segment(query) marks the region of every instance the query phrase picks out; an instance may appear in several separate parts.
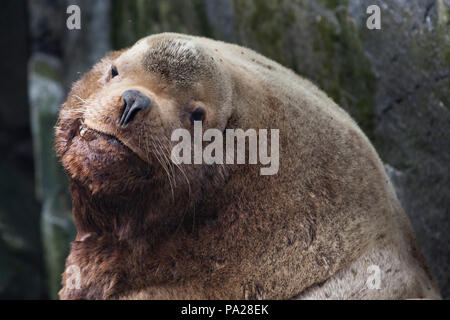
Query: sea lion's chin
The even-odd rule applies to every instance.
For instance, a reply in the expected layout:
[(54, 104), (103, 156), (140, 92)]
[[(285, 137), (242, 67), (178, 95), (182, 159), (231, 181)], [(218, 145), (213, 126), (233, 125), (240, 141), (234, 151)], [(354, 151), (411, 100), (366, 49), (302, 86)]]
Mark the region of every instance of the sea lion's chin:
[(119, 194), (138, 189), (150, 183), (153, 177), (153, 172), (152, 167), (116, 137), (96, 131), (85, 126), (81, 126), (78, 134), (73, 137), (70, 146), (62, 158), (63, 165), (72, 179), (82, 186), (86, 187), (93, 194)]

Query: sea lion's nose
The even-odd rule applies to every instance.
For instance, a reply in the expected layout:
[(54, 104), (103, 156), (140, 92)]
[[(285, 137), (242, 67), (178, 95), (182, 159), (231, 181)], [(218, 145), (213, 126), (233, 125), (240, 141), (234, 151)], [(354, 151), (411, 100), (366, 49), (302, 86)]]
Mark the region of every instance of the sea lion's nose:
[(126, 127), (133, 119), (137, 113), (143, 110), (149, 109), (151, 105), (151, 101), (149, 97), (137, 90), (128, 90), (123, 93), (122, 98), (124, 105), (124, 109), (120, 120), (119, 121), (119, 125)]

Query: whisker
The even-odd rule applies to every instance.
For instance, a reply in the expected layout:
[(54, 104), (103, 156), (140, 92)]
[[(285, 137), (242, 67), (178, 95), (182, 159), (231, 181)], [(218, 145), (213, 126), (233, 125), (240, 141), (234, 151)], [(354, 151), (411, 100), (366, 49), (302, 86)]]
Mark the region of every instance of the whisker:
[[(187, 175), (185, 171), (181, 165), (170, 161), (179, 169), (183, 176), (186, 181), (188, 188), (188, 201), (192, 200), (191, 199), (191, 184)], [(170, 153), (170, 151), (167, 145), (171, 145), (171, 143), (169, 139), (165, 136), (164, 135), (165, 141), (166, 139), (167, 144), (164, 144), (168, 152), (169, 155)]]
[(167, 143), (163, 143), (158, 136), (158, 143), (161, 148), (160, 150), (171, 166), (172, 172), (174, 179), (176, 179), (175, 172), (173, 171), (175, 166), (179, 169), (183, 176), (186, 180), (188, 188), (188, 205), (184, 206), (184, 209), (181, 217), (180, 222), (176, 229), (175, 233), (176, 235), (179, 231), (183, 223), (185, 217), (190, 207), (191, 197), (191, 187), (190, 182), (186, 174), (181, 166), (169, 160), (170, 152), (170, 148), (168, 147), (172, 144), (171, 143), (167, 136), (163, 135), (162, 137), (164, 142), (166, 142)]
[(158, 151), (155, 144), (152, 138), (152, 141), (150, 141), (153, 145), (153, 149), (156, 153), (157, 154), (157, 158), (159, 162), (165, 171), (167, 175), (169, 182), (170, 187), (173, 201), (175, 200), (173, 187), (171, 178), (170, 173), (164, 161), (162, 161), (161, 156)]
[(78, 99), (82, 102), (86, 104), (87, 102), (87, 100), (83, 99), (77, 95), (74, 95), (72, 96)]
[(149, 157), (150, 150), (148, 150), (147, 146), (145, 149), (144, 146), (142, 144), (141, 140), (141, 136), (144, 136), (145, 134), (145, 132), (143, 128), (141, 127), (139, 131), (138, 140), (138, 148), (145, 151), (145, 155), (147, 160), (148, 167), (147, 165), (147, 174), (150, 174), (151, 172), (151, 170), (150, 165), (151, 161)]
[(156, 143), (158, 144), (160, 153), (163, 157), (166, 163), (166, 164), (170, 170), (171, 171), (174, 184), (175, 188), (176, 186), (176, 178), (173, 169), (173, 162), (169, 160), (164, 150), (163, 151), (163, 147), (159, 138), (157, 136), (157, 140)]

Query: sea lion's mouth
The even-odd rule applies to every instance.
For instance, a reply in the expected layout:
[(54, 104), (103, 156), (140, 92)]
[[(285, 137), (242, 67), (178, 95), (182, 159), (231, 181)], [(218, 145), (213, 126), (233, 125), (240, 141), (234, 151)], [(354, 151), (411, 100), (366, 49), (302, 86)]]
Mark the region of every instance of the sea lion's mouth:
[(128, 190), (133, 190), (138, 186), (143, 186), (155, 179), (154, 168), (144, 161), (128, 146), (117, 137), (94, 129), (80, 122), (67, 150), (62, 156), (62, 161), (65, 168), (72, 178), (81, 184), (87, 186), (92, 193), (119, 194)]
[(91, 128), (85, 125), (84, 122), (81, 122), (78, 129), (78, 134), (81, 138), (82, 139), (89, 142), (93, 140), (93, 138), (97, 138), (99, 136), (105, 139), (109, 142), (116, 146), (123, 148), (129, 152), (134, 153), (130, 148), (123, 143), (120, 139), (113, 135), (104, 133), (100, 131)]
[(78, 129), (78, 134), (81, 139), (89, 143), (96, 139), (100, 138), (108, 142), (112, 147), (116, 147), (128, 153), (135, 155), (148, 164), (148, 159), (144, 156), (140, 150), (135, 150), (129, 146), (123, 141), (115, 135), (103, 132), (86, 125), (82, 120), (80, 122)]

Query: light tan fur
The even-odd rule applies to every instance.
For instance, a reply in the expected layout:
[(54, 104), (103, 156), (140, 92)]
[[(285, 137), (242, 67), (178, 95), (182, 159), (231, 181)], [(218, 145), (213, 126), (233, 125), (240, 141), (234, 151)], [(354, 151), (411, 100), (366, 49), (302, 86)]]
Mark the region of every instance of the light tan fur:
[[(171, 129), (187, 126), (180, 117), (181, 108), (194, 108), (199, 105), (206, 109), (205, 126), (213, 128), (280, 129), (280, 168), (278, 174), (271, 176), (259, 176), (259, 165), (237, 165), (214, 169), (213, 174), (222, 176), (210, 186), (198, 171), (191, 171), (200, 181), (198, 186), (191, 179), (191, 197), (214, 209), (214, 217), (195, 226), (195, 203), (182, 217), (193, 216), (194, 231), (179, 230), (155, 242), (151, 257), (157, 266), (145, 275), (146, 282), (111, 296), (122, 299), (248, 299), (379, 298), (383, 299), (438, 298), (438, 293), (415, 242), (414, 235), (376, 152), (369, 141), (351, 117), (314, 85), (278, 64), (246, 48), (204, 38), (167, 33), (142, 39), (133, 47), (106, 59), (93, 70), (105, 75), (111, 64), (117, 65), (120, 76), (106, 86), (104, 76), (98, 76), (98, 86), (86, 95), (87, 102), (81, 110), (85, 125), (100, 132), (114, 136), (150, 165), (155, 165), (142, 141), (157, 131), (170, 137)], [(112, 120), (120, 116), (119, 96), (126, 89), (137, 89), (150, 96), (154, 104), (149, 114), (139, 115), (138, 122), (127, 129), (118, 128)], [(381, 269), (381, 289), (371, 289), (365, 284), (371, 274), (366, 269), (375, 264)], [(69, 162), (75, 160), (62, 157), (66, 168), (75, 180), (83, 173), (70, 168)], [(183, 178), (175, 178), (174, 202), (182, 191)], [(62, 296), (71, 296), (66, 289), (62, 289)], [(134, 250), (127, 259), (140, 255)], [(85, 233), (79, 230), (79, 239)], [(99, 104), (97, 108), (85, 106)]]

